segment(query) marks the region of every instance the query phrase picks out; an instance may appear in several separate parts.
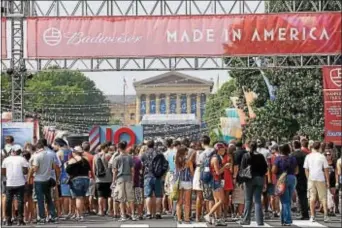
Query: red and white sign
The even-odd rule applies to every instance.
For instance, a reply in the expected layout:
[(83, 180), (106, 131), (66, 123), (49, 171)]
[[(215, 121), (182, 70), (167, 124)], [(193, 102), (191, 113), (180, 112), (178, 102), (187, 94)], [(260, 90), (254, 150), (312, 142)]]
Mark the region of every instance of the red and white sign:
[(6, 34), (7, 36), (6, 31), (6, 20), (7, 19), (3, 18), (1, 20), (1, 56), (2, 58), (6, 58), (7, 56), (7, 44), (6, 39), (7, 41)]
[(342, 118), (341, 116), (342, 108), (341, 104), (342, 100), (342, 66), (323, 66), (323, 81), (324, 103), (325, 130), (325, 142), (333, 142), (338, 145), (342, 145)]
[(150, 16), (128, 17), (45, 17), (27, 18), (28, 49), (28, 56), (32, 58), (51, 58), (100, 57), (132, 57), (155, 56), (231, 56), (289, 54), (332, 54), (341, 53), (341, 12), (331, 13), (308, 13), (241, 15), (210, 15), (188, 16)]

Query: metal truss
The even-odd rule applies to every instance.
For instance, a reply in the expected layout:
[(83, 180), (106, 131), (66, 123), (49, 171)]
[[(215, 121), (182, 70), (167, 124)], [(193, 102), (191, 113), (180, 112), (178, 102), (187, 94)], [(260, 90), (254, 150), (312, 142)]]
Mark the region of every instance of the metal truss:
[(155, 0), (75, 0), (52, 0), (48, 1), (44, 0), (31, 0), (29, 8), (29, 16), (126, 16), (149, 15), (195, 15), (218, 14), (246, 14), (265, 13), (288, 12), (295, 12), (308, 11), (315, 12), (330, 11), (334, 8), (341, 12), (342, 9), (340, 0), (263, 0), (256, 0), (252, 1), (240, 0)]
[(10, 60), (10, 65), (11, 71), (9, 72), (12, 78), (11, 82), (12, 84), (12, 107), (12, 121), (17, 122), (23, 121), (23, 97), (24, 79), (26, 71), (25, 62), (23, 57), (23, 53), (24, 37), (23, 38), (24, 30), (24, 13), (25, 7), (22, 1), (17, 1), (13, 0), (8, 2), (8, 13), (7, 17), (11, 19), (11, 33), (12, 31), (11, 40), (11, 47), (12, 57)]
[[(57, 67), (63, 69), (78, 70), (83, 72), (87, 72), (91, 71), (95, 72), (106, 71), (159, 71), (182, 70), (219, 70), (242, 69), (290, 68), (319, 68), (324, 65), (336, 65), (342, 63), (342, 59), (341, 55), (326, 55), (324, 56), (270, 56), (262, 57), (266, 63), (264, 66), (259, 67), (255, 60), (261, 56), (257, 56), (225, 58), (219, 57), (199, 57), (187, 58), (183, 57), (169, 58), (163, 58), (159, 57), (153, 58), (114, 58), (92, 59), (66, 59), (62, 60), (40, 59), (34, 60), (30, 59), (26, 60), (26, 64), (27, 70), (32, 72), (41, 71), (48, 71), (49, 69)], [(2, 66), (4, 70), (10, 65), (8, 60), (2, 60)]]
[[(44, 16), (49, 17), (56, 16), (113, 16), (174, 15), (241, 14), (269, 13), (282, 12), (297, 12), (308, 11), (315, 12), (330, 11), (333, 9), (341, 11), (342, 9), (340, 0), (274, 0), (266, 1), (262, 0), (254, 1), (232, 0), (119, 0), (33, 0), (25, 2), (25, 16)], [(254, 61), (255, 56), (245, 57), (233, 57), (242, 63), (237, 67), (229, 58), (225, 58), (221, 57), (193, 57), (185, 58), (181, 57), (127, 58), (117, 58), (83, 59), (71, 58), (62, 60), (46, 59), (25, 59), (26, 63), (26, 68), (30, 71), (36, 71), (47, 70), (53, 66), (57, 66), (61, 68), (84, 71), (157, 71), (180, 70), (211, 70), (248, 69), (259, 68)], [(320, 56), (312, 55), (310, 56), (270, 56), (266, 58), (270, 61), (267, 67), (288, 68), (310, 68), (339, 63), (341, 55), (330, 55)], [(10, 60), (1, 60), (2, 69), (9, 68)], [(2, 0), (4, 5), (8, 4), (11, 0)], [(9, 15), (4, 14), (10, 19)]]

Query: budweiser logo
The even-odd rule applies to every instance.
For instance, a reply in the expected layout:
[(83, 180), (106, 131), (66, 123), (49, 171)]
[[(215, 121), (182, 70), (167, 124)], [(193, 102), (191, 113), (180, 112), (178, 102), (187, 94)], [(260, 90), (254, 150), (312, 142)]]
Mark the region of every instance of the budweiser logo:
[(338, 87), (341, 87), (342, 83), (342, 70), (341, 68), (337, 68), (330, 71), (330, 78), (333, 83)]
[(132, 43), (132, 44), (140, 42), (142, 40), (142, 36), (138, 36), (126, 34), (122, 34), (117, 36), (112, 36), (104, 35), (103, 33), (99, 33), (95, 35), (87, 35), (82, 32), (66, 33), (62, 33), (59, 29), (53, 28), (49, 28), (44, 31), (43, 36), (43, 40), (47, 45), (52, 46), (56, 46), (61, 43), (63, 39), (66, 39), (66, 44), (69, 45), (92, 44), (99, 44), (128, 43)]

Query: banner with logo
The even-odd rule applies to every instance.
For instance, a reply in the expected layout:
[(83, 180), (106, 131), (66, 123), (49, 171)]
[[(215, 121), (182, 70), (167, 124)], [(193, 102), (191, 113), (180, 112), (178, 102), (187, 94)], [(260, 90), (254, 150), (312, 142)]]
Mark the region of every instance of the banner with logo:
[(325, 142), (333, 142), (338, 145), (342, 145), (342, 121), (341, 114), (342, 108), (341, 104), (342, 100), (342, 94), (341, 96), (342, 90), (341, 86), (342, 84), (342, 71), (341, 66), (323, 66), (323, 85), (324, 103), (325, 133)]
[(330, 12), (328, 13), (297, 13), (285, 14), (225, 15), (165, 16), (115, 17), (39, 17), (27, 19), (28, 49), (28, 57), (41, 58), (110, 57), (135, 57), (158, 56), (220, 56), (225, 55), (234, 56), (257, 55), (286, 54), (332, 54), (341, 53), (341, 12)]
[(34, 143), (34, 123), (32, 122), (6, 122), (2, 123), (2, 129), (1, 133), (2, 139), (2, 145), (4, 145), (4, 138), (7, 136), (13, 136), (15, 145), (16, 144), (18, 144), (23, 147), (26, 143)]
[(7, 35), (6, 31), (7, 33), (6, 26), (7, 28), (6, 18), (1, 18), (1, 58), (6, 58), (7, 56)]

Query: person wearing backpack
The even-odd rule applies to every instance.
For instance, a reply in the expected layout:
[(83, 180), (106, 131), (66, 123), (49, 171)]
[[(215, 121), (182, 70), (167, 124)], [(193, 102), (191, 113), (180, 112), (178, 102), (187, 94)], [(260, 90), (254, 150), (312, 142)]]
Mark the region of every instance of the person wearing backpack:
[[(150, 220), (153, 216), (151, 211), (156, 212), (155, 217), (157, 219), (161, 219), (162, 206), (163, 188), (163, 183), (162, 178), (167, 172), (169, 168), (167, 160), (165, 158), (164, 154), (159, 151), (155, 150), (155, 145), (153, 140), (147, 141), (147, 151), (142, 155), (141, 160), (143, 164), (144, 176), (144, 196), (146, 200), (146, 204), (147, 212), (146, 217)], [(152, 198), (153, 194), (156, 199), (156, 204), (152, 206)], [(153, 206), (155, 208), (152, 210)]]
[[(272, 173), (277, 176), (277, 180), (276, 193), (280, 196), (281, 206), (281, 222), (283, 226), (292, 226), (291, 208), (292, 196), (295, 190), (297, 181), (296, 176), (298, 174), (299, 170), (297, 163), (296, 157), (290, 155), (291, 151), (289, 144), (284, 144), (279, 147), (280, 156), (276, 157), (274, 163), (272, 167)], [(283, 175), (284, 181), (282, 189), (279, 182), (279, 181)]]
[(253, 201), (254, 196), (255, 213), (256, 221), (258, 226), (264, 225), (264, 217), (263, 215), (261, 198), (262, 192), (264, 186), (265, 176), (268, 170), (268, 165), (265, 158), (262, 154), (257, 152), (257, 141), (251, 141), (249, 145), (249, 153), (245, 153), (242, 159), (239, 174), (239, 179), (245, 184), (243, 185), (245, 196), (245, 204), (244, 213), (243, 217), (240, 222), (240, 225), (250, 225), (251, 221), (251, 216)]
[[(222, 161), (219, 155), (225, 153), (227, 147), (222, 143), (218, 143), (214, 145), (214, 149), (205, 159), (203, 165), (201, 180), (202, 181), (209, 184), (212, 190), (215, 203), (210, 210), (204, 217), (205, 221), (210, 224), (214, 224), (218, 226), (226, 224), (221, 220), (221, 216), (222, 206), (224, 202), (224, 191), (222, 183), (222, 176), (225, 170), (231, 167), (232, 164), (228, 163), (222, 166)], [(215, 212), (216, 218), (215, 224), (213, 221), (212, 216)]]
[(105, 143), (101, 144), (101, 152), (97, 154), (94, 156), (93, 165), (93, 169), (95, 174), (95, 178), (96, 188), (98, 199), (98, 215), (103, 216), (104, 216), (108, 208), (107, 207), (107, 202), (106, 202), (111, 196), (112, 171), (109, 167), (110, 154), (108, 153), (109, 149), (109, 145), (108, 143)]

